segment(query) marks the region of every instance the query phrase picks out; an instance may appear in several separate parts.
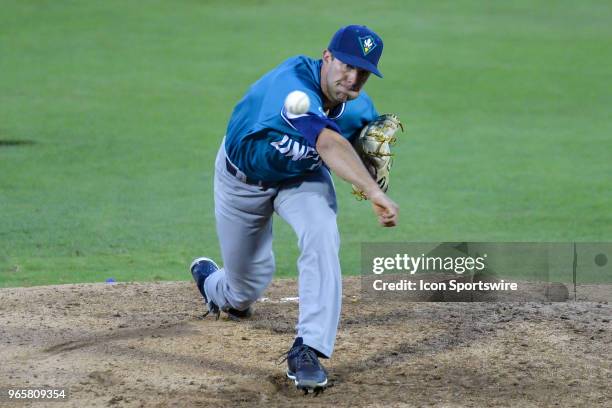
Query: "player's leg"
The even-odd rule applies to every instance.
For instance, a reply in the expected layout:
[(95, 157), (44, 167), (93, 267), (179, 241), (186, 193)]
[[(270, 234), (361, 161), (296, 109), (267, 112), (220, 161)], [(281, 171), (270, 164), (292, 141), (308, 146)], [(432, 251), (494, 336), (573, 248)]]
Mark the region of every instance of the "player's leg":
[(299, 318), (297, 327), (298, 335), (305, 344), (313, 348), (326, 357), (330, 357), (333, 351), (341, 309), (341, 275), (339, 257), (340, 240), (336, 219), (337, 206), (334, 185), (327, 169), (322, 169), (317, 174), (304, 178), (301, 182), (284, 185), (280, 188), (274, 203), (275, 209), (281, 217), (289, 223), (297, 234), (301, 254), (298, 260), (299, 280)]
[(222, 310), (234, 309), (245, 310), (259, 297), (271, 281), (275, 267), (272, 249), (272, 217), (273, 211), (272, 200), (276, 193), (275, 189), (262, 190), (261, 188), (243, 183), (228, 172), (225, 163), (225, 150), (221, 147), (216, 162), (214, 186), (216, 224), (223, 261), (223, 268), (216, 272), (206, 279), (204, 286), (208, 300), (213, 302)]

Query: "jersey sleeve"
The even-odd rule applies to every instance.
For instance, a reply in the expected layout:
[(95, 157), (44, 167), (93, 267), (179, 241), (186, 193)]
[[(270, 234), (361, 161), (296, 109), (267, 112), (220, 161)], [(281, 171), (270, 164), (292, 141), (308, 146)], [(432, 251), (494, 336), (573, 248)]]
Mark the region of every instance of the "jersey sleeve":
[(345, 136), (352, 144), (355, 141), (364, 127), (378, 117), (379, 115), (374, 105), (368, 95), (364, 91), (362, 94), (357, 100), (349, 102), (345, 111), (337, 120), (338, 125), (343, 129)]
[(311, 103), (308, 112), (301, 114), (293, 114), (287, 111), (284, 105), (281, 111), (281, 116), (286, 123), (295, 130), (300, 133), (311, 147), (316, 147), (316, 142), (320, 134), (324, 128), (328, 128), (337, 132), (341, 133), (339, 126), (325, 115), (322, 107), (320, 97), (307, 90), (301, 90), (306, 92), (309, 97)]

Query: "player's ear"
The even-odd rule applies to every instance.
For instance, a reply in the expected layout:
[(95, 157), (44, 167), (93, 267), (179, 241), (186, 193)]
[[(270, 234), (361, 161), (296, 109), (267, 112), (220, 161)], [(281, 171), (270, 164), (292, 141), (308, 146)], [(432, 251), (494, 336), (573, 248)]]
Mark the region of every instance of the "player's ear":
[(328, 49), (324, 49), (323, 52), (323, 62), (324, 60), (327, 64), (328, 63), (334, 59), (333, 55)]

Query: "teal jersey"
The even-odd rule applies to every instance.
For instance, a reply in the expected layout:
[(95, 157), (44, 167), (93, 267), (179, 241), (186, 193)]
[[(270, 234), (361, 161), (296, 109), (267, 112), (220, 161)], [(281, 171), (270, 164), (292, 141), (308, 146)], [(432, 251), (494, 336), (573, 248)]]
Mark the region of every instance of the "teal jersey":
[[(352, 141), (364, 126), (378, 116), (371, 100), (365, 92), (361, 91), (359, 97), (335, 107), (330, 113), (323, 110), (323, 96), (320, 85), (320, 75), (322, 60), (315, 60), (305, 56), (297, 56), (287, 60), (254, 83), (235, 107), (230, 118), (225, 139), (225, 148), (230, 161), (251, 179), (269, 182), (274, 182), (284, 180), (317, 170), (322, 165), (322, 161), (316, 150), (316, 140), (323, 128), (329, 128), (336, 131), (346, 138)], [(284, 100), (289, 93), (296, 90), (304, 91), (310, 97), (310, 108), (304, 115), (294, 115), (284, 110)]]

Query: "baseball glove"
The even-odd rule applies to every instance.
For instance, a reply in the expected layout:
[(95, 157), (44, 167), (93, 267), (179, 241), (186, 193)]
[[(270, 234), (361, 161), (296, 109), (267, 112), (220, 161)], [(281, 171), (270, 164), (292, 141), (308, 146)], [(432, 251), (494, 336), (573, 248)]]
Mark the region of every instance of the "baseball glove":
[[(354, 142), (354, 146), (363, 163), (373, 178), (384, 193), (389, 189), (389, 178), (393, 155), (390, 148), (396, 141), (396, 133), (400, 128), (403, 132), (403, 126), (398, 117), (394, 114), (383, 114), (375, 119), (364, 127)], [(359, 200), (367, 199), (365, 193), (353, 185), (353, 189), (352, 193)]]

